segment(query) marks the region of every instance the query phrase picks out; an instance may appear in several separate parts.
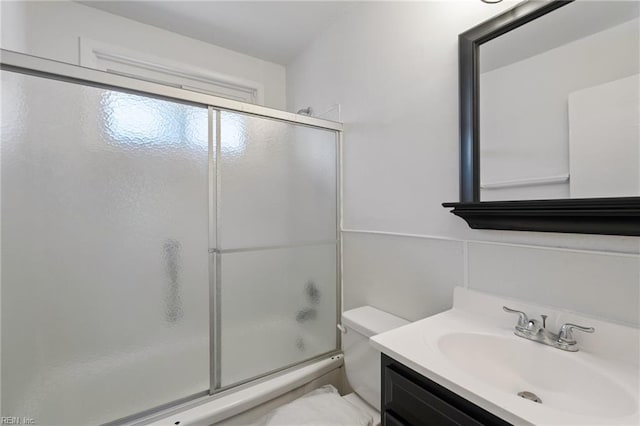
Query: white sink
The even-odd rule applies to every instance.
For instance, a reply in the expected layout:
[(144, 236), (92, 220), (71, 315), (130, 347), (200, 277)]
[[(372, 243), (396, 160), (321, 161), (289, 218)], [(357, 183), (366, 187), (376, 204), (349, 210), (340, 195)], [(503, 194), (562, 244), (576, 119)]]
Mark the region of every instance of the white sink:
[[(522, 425), (571, 425), (575, 426), (598, 425), (640, 425), (640, 331), (636, 328), (627, 327), (555, 309), (497, 297), (456, 287), (453, 309), (370, 338), (372, 345), (384, 353), (475, 404), (513, 424)], [(513, 334), (516, 318), (503, 312), (503, 304), (527, 312), (532, 319), (542, 314), (548, 314), (547, 327), (555, 333), (563, 323), (574, 323), (595, 327), (595, 334), (576, 334), (579, 352), (569, 352), (524, 339)], [(540, 398), (541, 404), (517, 395), (522, 392), (529, 392)]]
[(633, 396), (620, 385), (606, 376), (606, 372), (601, 372), (584, 362), (573, 354), (514, 336), (505, 337), (496, 335), (473, 333), (452, 333), (444, 335), (438, 339), (438, 347), (449, 361), (468, 374), (488, 384), (508, 393), (515, 395), (523, 391), (531, 392), (541, 399), (543, 405), (559, 410), (584, 415), (603, 417), (624, 417), (635, 413), (638, 405)]

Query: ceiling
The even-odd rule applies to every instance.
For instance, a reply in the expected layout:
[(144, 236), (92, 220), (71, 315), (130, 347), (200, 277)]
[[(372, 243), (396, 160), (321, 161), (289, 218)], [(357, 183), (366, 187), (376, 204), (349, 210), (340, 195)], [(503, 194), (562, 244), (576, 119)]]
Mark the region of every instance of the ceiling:
[(259, 58), (285, 65), (306, 47), (317, 34), (329, 27), (334, 20), (357, 3), (348, 1), (78, 1), (78, 3), (147, 24)]

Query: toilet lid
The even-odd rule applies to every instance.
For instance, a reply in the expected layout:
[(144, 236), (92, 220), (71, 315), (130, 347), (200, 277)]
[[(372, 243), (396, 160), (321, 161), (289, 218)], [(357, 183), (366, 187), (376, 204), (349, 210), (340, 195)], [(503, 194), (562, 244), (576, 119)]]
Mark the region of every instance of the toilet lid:
[(391, 314), (369, 306), (361, 307), (349, 310), (342, 313), (342, 325), (352, 329), (366, 337), (370, 337), (399, 327), (408, 324), (408, 321)]

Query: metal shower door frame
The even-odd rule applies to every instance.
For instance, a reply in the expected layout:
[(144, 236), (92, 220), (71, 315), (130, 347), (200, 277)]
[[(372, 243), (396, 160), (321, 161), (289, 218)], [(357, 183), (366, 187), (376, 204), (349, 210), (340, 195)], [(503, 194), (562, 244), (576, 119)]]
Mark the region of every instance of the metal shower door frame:
[(342, 310), (342, 153), (343, 127), (342, 123), (292, 113), (262, 106), (246, 103), (135, 78), (106, 72), (16, 52), (0, 48), (0, 70), (8, 71), (89, 86), (126, 92), (206, 108), (208, 112), (208, 117), (209, 229), (209, 272), (210, 386), (208, 391), (194, 395), (117, 420), (113, 424), (133, 421), (190, 401), (204, 398), (209, 400), (218, 396), (233, 387), (242, 387), (248, 383), (282, 372), (311, 361), (328, 357), (340, 352), (341, 344), (341, 334), (336, 327), (336, 346), (334, 350), (297, 364), (284, 367), (227, 387), (221, 387), (220, 376), (220, 244), (220, 232), (218, 220), (220, 209), (218, 197), (220, 193), (220, 168), (216, 166), (220, 158), (220, 111), (231, 111), (329, 131), (335, 131), (336, 163), (336, 325), (339, 324)]

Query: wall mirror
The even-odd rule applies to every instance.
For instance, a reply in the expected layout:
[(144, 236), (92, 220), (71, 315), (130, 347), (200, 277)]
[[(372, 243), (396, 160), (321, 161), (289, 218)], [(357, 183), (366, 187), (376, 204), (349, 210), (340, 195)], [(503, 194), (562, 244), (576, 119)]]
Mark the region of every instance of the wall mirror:
[(444, 203), (473, 228), (629, 235), (640, 235), (640, 2), (633, 1), (577, 1), (525, 2), (459, 35), (460, 75), (461, 176), (460, 203)]

